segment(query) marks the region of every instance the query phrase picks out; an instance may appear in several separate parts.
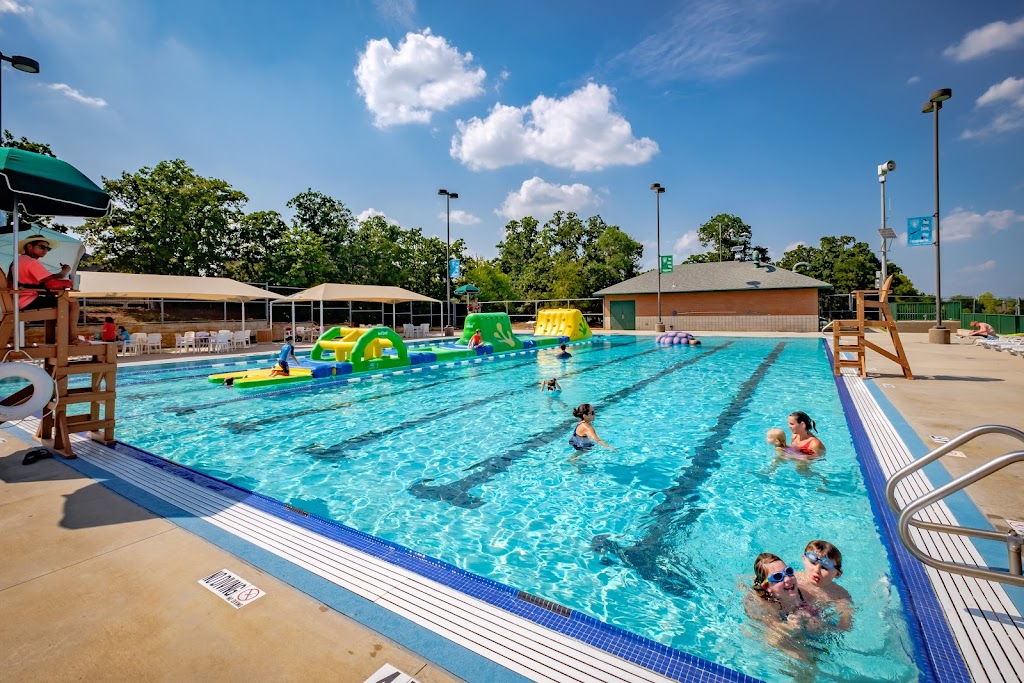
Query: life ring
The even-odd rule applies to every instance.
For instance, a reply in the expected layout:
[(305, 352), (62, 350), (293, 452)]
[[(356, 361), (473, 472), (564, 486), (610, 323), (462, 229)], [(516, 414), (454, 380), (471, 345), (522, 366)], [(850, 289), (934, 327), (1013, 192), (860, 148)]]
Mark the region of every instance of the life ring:
[(39, 366), (24, 362), (10, 361), (0, 363), (0, 380), (12, 378), (22, 379), (30, 383), (33, 388), (33, 393), (28, 400), (17, 405), (11, 406), (0, 405), (0, 421), (11, 421), (20, 420), (35, 414), (43, 409), (53, 396), (54, 388), (54, 382), (48, 373)]

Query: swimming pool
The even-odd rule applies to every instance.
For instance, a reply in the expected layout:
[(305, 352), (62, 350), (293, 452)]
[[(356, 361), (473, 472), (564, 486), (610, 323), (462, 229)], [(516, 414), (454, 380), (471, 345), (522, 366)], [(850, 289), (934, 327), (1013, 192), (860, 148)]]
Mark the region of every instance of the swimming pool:
[[(332, 382), (259, 396), (206, 383), (207, 366), (128, 370), (119, 375), (118, 436), (123, 441), (317, 515), (337, 521), (581, 611), (625, 629), (760, 678), (781, 680), (800, 675), (832, 680), (909, 680), (918, 678), (902, 613), (888, 578), (889, 564), (876, 529), (828, 363), (817, 339), (706, 339), (703, 347), (657, 347), (650, 338), (617, 337), (573, 348), (574, 358), (561, 362), (546, 351), (344, 385)], [(815, 643), (817, 668), (800, 665), (762, 643), (742, 611), (738, 582), (750, 575), (753, 558), (763, 549), (775, 552), (797, 566), (805, 542), (818, 537), (834, 541), (844, 552), (844, 584), (854, 596), (859, 607), (853, 632)], [(812, 413), (829, 448), (829, 456), (800, 471), (787, 462), (776, 468), (763, 434), (796, 408)], [(584, 401), (597, 405), (597, 431), (619, 451), (594, 450), (571, 462), (567, 440), (573, 423), (571, 408)], [(558, 375), (565, 391), (553, 399), (538, 392), (540, 379)]]

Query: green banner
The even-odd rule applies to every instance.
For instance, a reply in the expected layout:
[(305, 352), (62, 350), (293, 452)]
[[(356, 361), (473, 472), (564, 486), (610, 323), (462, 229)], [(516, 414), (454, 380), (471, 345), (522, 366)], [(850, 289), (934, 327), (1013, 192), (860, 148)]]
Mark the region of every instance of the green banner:
[(660, 272), (663, 273), (672, 273), (674, 269), (673, 266), (673, 255), (661, 255)]

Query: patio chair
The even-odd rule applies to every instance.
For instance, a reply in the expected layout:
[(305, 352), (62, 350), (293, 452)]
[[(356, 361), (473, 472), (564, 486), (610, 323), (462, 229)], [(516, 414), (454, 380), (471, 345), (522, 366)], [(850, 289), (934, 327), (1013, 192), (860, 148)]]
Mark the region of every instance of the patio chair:
[(147, 344), (147, 333), (131, 333), (128, 342), (126, 342), (124, 351), (125, 355), (140, 355)]
[(235, 348), (248, 348), (249, 344), (249, 335), (247, 331), (235, 331), (232, 336), (232, 346)]
[(144, 346), (144, 351), (147, 353), (154, 352), (158, 353), (162, 352), (162, 335), (159, 333), (148, 333)]
[(188, 349), (197, 350), (197, 343), (196, 332), (192, 331), (188, 331), (184, 333), (184, 347), (187, 352)]
[(231, 350), (233, 341), (231, 333), (227, 331), (222, 331), (217, 333), (215, 337), (211, 337), (211, 351), (218, 352)]
[(174, 336), (175, 338), (174, 351), (177, 352), (180, 350), (183, 351), (186, 349), (186, 345), (184, 335), (180, 333), (175, 333)]
[(307, 329), (303, 326), (296, 326), (294, 329), (295, 342), (302, 342), (306, 341)]
[(412, 323), (405, 323), (403, 326), (402, 336), (406, 338), (412, 338), (415, 336), (414, 331), (414, 327)]
[(425, 338), (430, 336), (430, 327), (429, 323), (423, 323), (419, 325), (420, 332), (420, 336)]

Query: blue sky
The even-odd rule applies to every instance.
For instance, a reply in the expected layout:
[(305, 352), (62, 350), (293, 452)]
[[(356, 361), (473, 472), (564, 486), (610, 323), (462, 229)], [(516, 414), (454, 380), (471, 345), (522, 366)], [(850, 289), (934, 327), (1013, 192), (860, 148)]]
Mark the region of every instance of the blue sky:
[(933, 117), (919, 111), (933, 89), (954, 90), (940, 115), (942, 263), (942, 293), (1024, 295), (1024, 6), (1017, 0), (912, 0), (904, 1), (779, 0), (654, 2), (628, 7), (619, 2), (310, 2), (305, 3), (93, 0), (0, 0), (0, 51), (37, 58), (42, 73), (30, 76), (4, 66), (2, 125), (17, 135), (44, 142), (97, 181), (180, 156), (202, 175), (223, 178), (249, 196), (248, 210), (285, 210), (285, 201), (310, 187), (341, 200), (357, 215), (382, 213), (402, 226), (445, 237), (443, 186), (461, 195), (452, 205), (452, 234), (481, 256), (494, 257), (507, 220), (530, 214), (544, 222), (555, 207), (600, 215), (645, 244), (645, 264), (655, 264), (655, 199), (648, 185), (661, 182), (661, 248), (681, 258), (698, 250), (695, 228), (717, 213), (738, 214), (776, 257), (798, 242), (816, 245), (822, 235), (852, 234), (878, 248), (881, 211), (876, 166), (890, 158), (898, 162), (886, 185), (890, 225), (901, 235), (889, 253), (922, 291), (935, 292), (935, 248), (905, 246), (906, 219), (934, 211)]

